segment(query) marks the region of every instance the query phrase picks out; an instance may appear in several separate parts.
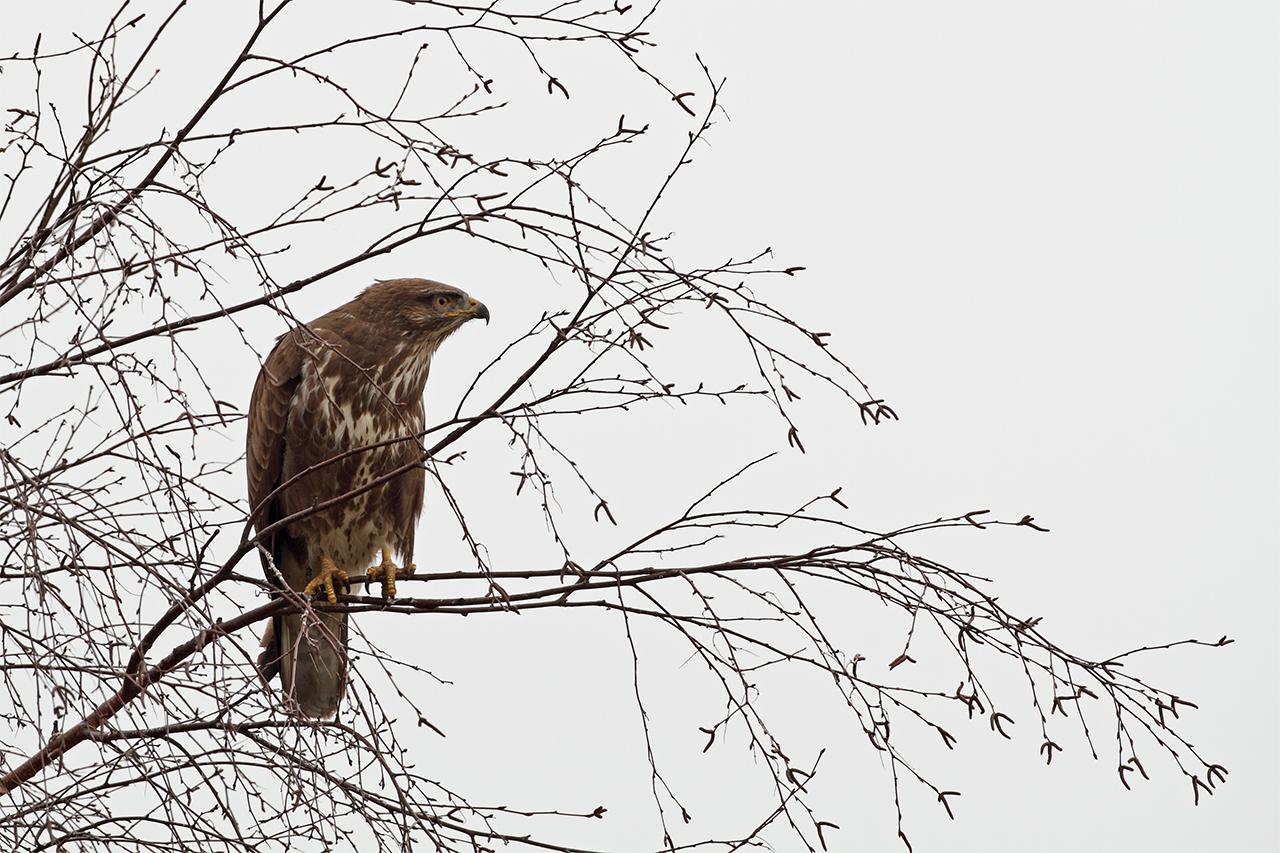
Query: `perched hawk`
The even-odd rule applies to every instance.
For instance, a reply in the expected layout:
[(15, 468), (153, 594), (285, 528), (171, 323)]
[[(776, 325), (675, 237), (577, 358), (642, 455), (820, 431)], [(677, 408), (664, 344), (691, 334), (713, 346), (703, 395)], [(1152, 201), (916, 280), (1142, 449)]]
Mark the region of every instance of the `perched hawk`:
[[(359, 488), (400, 469), (404, 471), (372, 488), (289, 523), (265, 537), (260, 552), (268, 578), (308, 596), (322, 592), (332, 603), (348, 572), (363, 573), (381, 582), (384, 596), (394, 597), (396, 572), (412, 572), (415, 525), (423, 507), (424, 488), (420, 436), (425, 427), (422, 397), (433, 355), (443, 341), (470, 318), (490, 318), (486, 307), (459, 289), (430, 280), (408, 278), (377, 282), (346, 304), (282, 336), (259, 372), (250, 402), (247, 435), (248, 494), (258, 530)], [(280, 673), (282, 689), (297, 712), (317, 718), (335, 713), (346, 682), (347, 614), (339, 613), (277, 616), (264, 635), (261, 666), (265, 679)], [(404, 563), (402, 569), (392, 561), (393, 552)], [(380, 552), (381, 563), (368, 568)]]

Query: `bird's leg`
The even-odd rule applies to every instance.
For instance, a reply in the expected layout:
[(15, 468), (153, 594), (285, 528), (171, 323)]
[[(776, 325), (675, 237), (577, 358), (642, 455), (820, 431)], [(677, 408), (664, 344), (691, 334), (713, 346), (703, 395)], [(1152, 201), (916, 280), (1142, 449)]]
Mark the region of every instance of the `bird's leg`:
[(322, 589), (331, 604), (337, 604), (337, 596), (335, 586), (335, 578), (345, 586), (348, 581), (348, 575), (346, 571), (338, 567), (329, 557), (322, 555), (320, 559), (320, 570), (306, 585), (303, 590), (304, 596), (312, 596)]
[(387, 547), (381, 548), (382, 564), (368, 568), (366, 575), (368, 580), (377, 580), (381, 582), (384, 598), (389, 599), (395, 598), (396, 594), (395, 584), (398, 571), (403, 576), (412, 575), (416, 568), (413, 563), (408, 563), (403, 567), (399, 567), (392, 561), (390, 551)]

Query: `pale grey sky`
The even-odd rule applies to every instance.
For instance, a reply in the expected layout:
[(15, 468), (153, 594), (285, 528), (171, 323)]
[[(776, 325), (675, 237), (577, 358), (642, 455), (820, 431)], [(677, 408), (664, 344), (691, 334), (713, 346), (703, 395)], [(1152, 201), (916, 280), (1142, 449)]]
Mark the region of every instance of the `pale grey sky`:
[[(1233, 776), (1220, 796), (1194, 810), (1183, 780), (1167, 777), (1128, 794), (1106, 765), (1073, 757), (1047, 770), (1028, 747), (978, 736), (965, 757), (972, 772), (957, 823), (926, 818), (917, 850), (1277, 850), (1277, 687), (1278, 347), (1277, 12), (1273, 3), (1126, 2), (1054, 4), (968, 2), (816, 5), (705, 4), (683, 39), (731, 80), (726, 96), (732, 116), (690, 190), (726, 242), (752, 236), (804, 260), (821, 310), (877, 390), (901, 405), (902, 422), (870, 433), (835, 428), (815, 455), (844, 460), (846, 476), (868, 486), (864, 507), (873, 517), (939, 513), (963, 504), (1033, 514), (1054, 530), (1050, 536), (966, 544), (965, 554), (1011, 596), (1090, 649), (1185, 635), (1238, 637), (1227, 651), (1148, 661), (1151, 667), (1201, 701), (1192, 742), (1219, 745)], [(889, 837), (864, 838), (869, 849), (893, 849)]]
[[(1267, 2), (907, 3), (670, 3), (650, 22), (670, 72), (698, 84), (694, 50), (727, 82), (722, 119), (661, 208), (679, 246), (711, 259), (770, 246), (782, 264), (808, 268), (772, 295), (802, 320), (829, 330), (837, 347), (902, 419), (872, 430), (834, 400), (811, 406), (803, 423), (808, 451), (771, 468), (762, 491), (790, 497), (841, 484), (859, 522), (881, 528), (985, 507), (1013, 519), (1029, 512), (1053, 531), (1045, 536), (1019, 531), (929, 540), (937, 553), (992, 579), (1004, 602), (1043, 618), (1060, 644), (1096, 655), (1188, 637), (1237, 639), (1225, 650), (1192, 649), (1146, 659), (1144, 673), (1201, 705), (1186, 722), (1192, 741), (1232, 771), (1222, 792), (1193, 809), (1187, 782), (1165, 763), (1131, 793), (1120, 787), (1101, 731), (1103, 759), (1092, 762), (1078, 734), (1046, 769), (1030, 724), (1005, 743), (975, 720), (952, 755), (922, 742), (922, 763), (962, 794), (953, 823), (922, 797), (911, 799), (908, 824), (916, 851), (1269, 851), (1280, 847), (1275, 805), (1280, 796), (1277, 603), (1280, 403), (1278, 10)], [(611, 810), (579, 840), (619, 852), (657, 845), (629, 677), (616, 618), (549, 615), (462, 621), (364, 620), (370, 632), (454, 683), (429, 699), (448, 738), (410, 737), (424, 761), (457, 788), (493, 799)], [(465, 373), (557, 298), (553, 282), (524, 279), (529, 269), (466, 244), (412, 246), (293, 300), (298, 316), (313, 317), (377, 277), (424, 275), (458, 283), (491, 305), (495, 323), (451, 340), (435, 368), (427, 399), (453, 400)], [(680, 648), (654, 637), (644, 664), (668, 776), (688, 799), (697, 830), (731, 819), (767, 793), (743, 767), (702, 757), (694, 677)], [(898, 850), (886, 771), (839, 708), (815, 701), (798, 681), (781, 711), (799, 730), (822, 734), (833, 750), (814, 794), (838, 832), (832, 850)], [(777, 430), (722, 437), (684, 424), (664, 442), (666, 467), (637, 473), (636, 509), (699, 495), (727, 462), (780, 444)], [(505, 128), (550, 145), (615, 121), (620, 94), (582, 68), (570, 75), (572, 101), (534, 101)], [(243, 388), (255, 358), (210, 344), (212, 384)], [(257, 168), (262, 182), (285, 164), (321, 173), (333, 152), (289, 149)], [(238, 29), (229, 4), (199, 5), (206, 45)], [(681, 115), (650, 99), (634, 118), (684, 133)], [(599, 436), (590, 447), (604, 470), (629, 473), (617, 445)], [(263, 352), (281, 325), (267, 312), (248, 321)], [(646, 190), (648, 175), (602, 176), (620, 193)], [(178, 88), (199, 72), (183, 68), (156, 84)], [(866, 641), (852, 617), (842, 627), (851, 649)], [(428, 516), (422, 539), (445, 533), (445, 520)], [(225, 191), (252, 207), (249, 185)], [(326, 3), (316, 3), (315, 28), (327, 25)], [(462, 483), (463, 491), (484, 496), (488, 483)]]

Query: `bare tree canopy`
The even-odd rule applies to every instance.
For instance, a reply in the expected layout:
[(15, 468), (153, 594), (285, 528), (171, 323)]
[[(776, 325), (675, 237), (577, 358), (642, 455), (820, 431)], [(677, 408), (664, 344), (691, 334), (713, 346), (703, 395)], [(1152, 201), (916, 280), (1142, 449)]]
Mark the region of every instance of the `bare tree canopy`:
[[(1008, 609), (982, 571), (932, 558), (942, 537), (1033, 535), (1046, 529), (1029, 514), (1002, 519), (978, 507), (876, 531), (858, 522), (848, 495), (876, 484), (826, 482), (795, 462), (806, 453), (806, 423), (839, 418), (853, 442), (899, 416), (821, 326), (820, 287), (765, 246), (713, 258), (664, 225), (664, 200), (724, 123), (721, 78), (699, 60), (676, 67), (657, 48), (656, 3), (572, 2), (153, 2), (97, 11), (102, 20), (53, 21), (25, 46), (0, 32), (0, 405), (5, 418), (0, 453), (0, 658), (7, 701), (0, 704), (0, 846), (16, 850), (608, 850), (594, 834), (613, 810), (583, 778), (579, 802), (514, 801), (467, 783), (433, 757), (435, 696), (470, 689), (435, 673), (450, 653), (442, 631), (484, 630), (485, 620), (577, 620), (579, 638), (541, 676), (573, 715), (600, 649), (629, 683), (632, 716), (610, 722), (616, 743), (563, 743), (562, 750), (608, 758), (619, 743), (643, 750), (651, 832), (629, 850), (852, 849), (853, 818), (817, 809), (808, 789), (836, 760), (867, 759), (908, 847), (913, 808), (935, 808), (959, 819), (959, 772), (944, 756), (963, 737), (1019, 737), (1049, 764), (1064, 750), (1087, 752), (1126, 789), (1155, 774), (1180, 774), (1196, 803), (1219, 788), (1228, 771), (1185, 739), (1179, 719), (1194, 703), (1145, 679), (1143, 657), (1179, 646), (1224, 646), (1229, 637), (1152, 642), (1099, 657), (1071, 650), (1073, 629)], [(418, 534), (417, 571), (385, 599), (357, 573), (335, 603), (278, 590), (258, 569), (265, 540), (291, 519), (258, 524), (243, 493), (245, 413), (254, 371), (278, 335), (351, 298), (389, 258), (407, 275), (434, 277), (433, 252), (471, 258), (482, 275), (455, 283), (493, 308), (495, 321), (467, 360), (446, 354), (432, 371), (425, 422), (406, 467), (426, 477), (427, 527)], [(314, 612), (350, 614), (351, 681), (335, 718), (294, 717), (258, 675), (258, 638), (267, 619)], [(704, 752), (709, 774), (752, 774), (769, 799), (712, 828), (696, 821), (696, 782), (674, 777), (665, 758), (674, 748)], [(672, 447), (734, 460), (709, 480), (663, 469)], [(652, 684), (671, 678), (696, 685), (675, 717), (653, 711)], [(848, 731), (810, 732), (788, 707), (838, 706)], [(760, 472), (795, 467), (793, 495), (760, 488)], [(378, 478), (295, 513), (314, 514), (379, 486)], [(235, 44), (202, 38), (212, 18), (234, 19)], [(474, 761), (501, 776), (505, 759), (470, 743)], [(252, 370), (231, 378), (211, 367), (235, 359)], [(825, 749), (852, 732), (859, 751)], [(317, 175), (302, 150), (328, 164)]]

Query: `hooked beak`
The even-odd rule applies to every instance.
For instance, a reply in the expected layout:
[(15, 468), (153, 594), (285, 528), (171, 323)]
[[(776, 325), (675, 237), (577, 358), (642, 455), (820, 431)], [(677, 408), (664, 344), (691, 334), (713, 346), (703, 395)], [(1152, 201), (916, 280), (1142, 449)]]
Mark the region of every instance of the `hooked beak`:
[(467, 311), (473, 318), (483, 319), (487, 324), (490, 318), (490, 314), (488, 308), (482, 303), (472, 298), (468, 300)]

